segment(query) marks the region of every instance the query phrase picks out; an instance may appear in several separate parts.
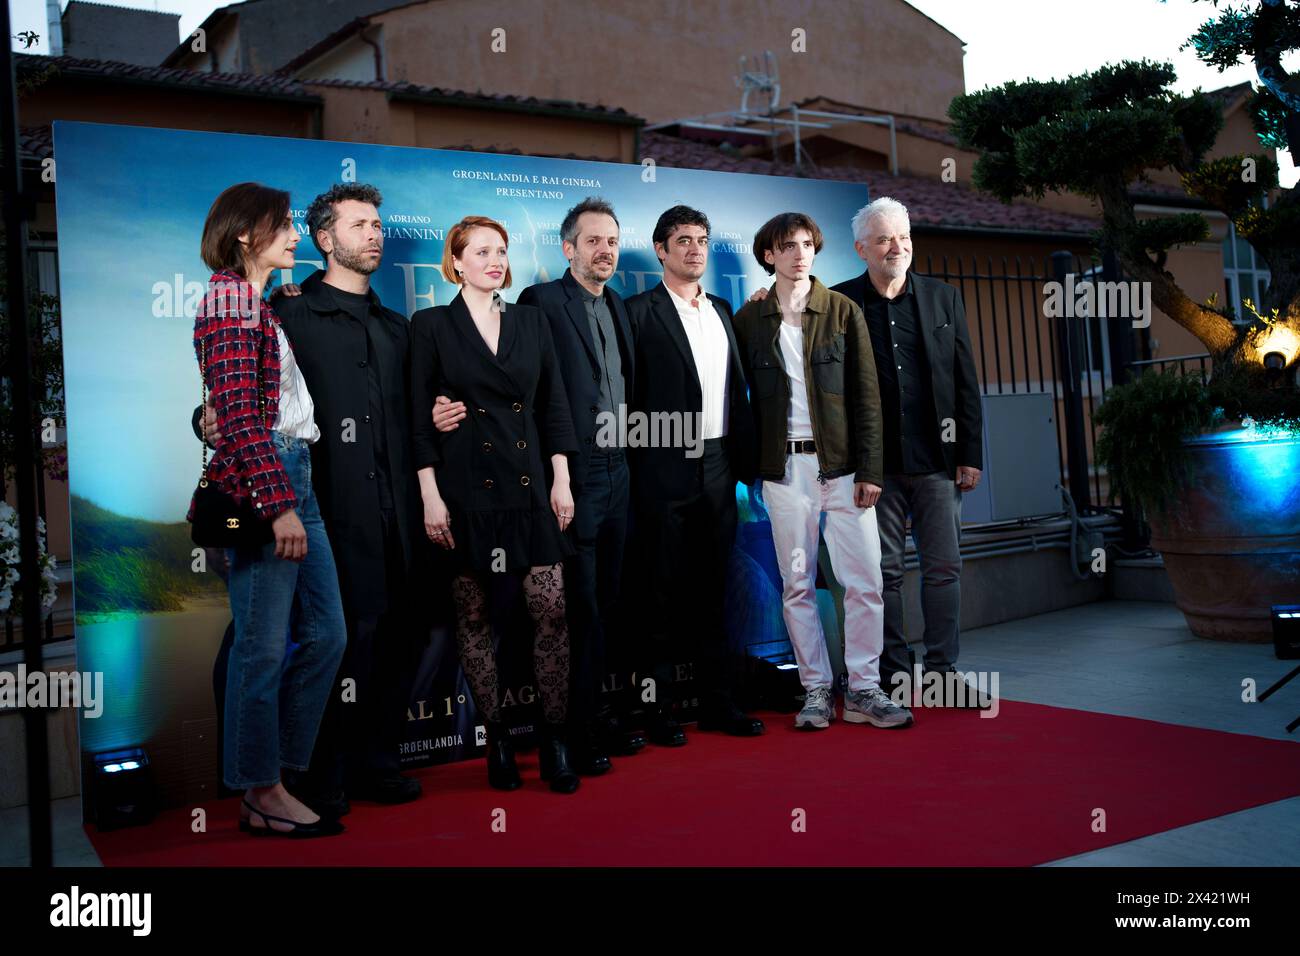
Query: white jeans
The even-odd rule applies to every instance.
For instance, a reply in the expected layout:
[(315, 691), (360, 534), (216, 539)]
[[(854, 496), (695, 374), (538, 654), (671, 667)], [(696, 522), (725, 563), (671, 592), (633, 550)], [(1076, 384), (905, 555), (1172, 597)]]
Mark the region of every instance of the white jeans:
[(783, 582), (783, 614), (805, 689), (833, 686), (833, 677), (816, 600), (816, 580), (819, 537), (823, 529), (834, 574), (844, 589), (845, 662), (851, 691), (879, 686), (879, 659), (883, 648), (884, 614), (881, 550), (875, 508), (859, 509), (853, 502), (854, 479), (852, 474), (819, 483), (818, 462), (815, 454), (787, 454), (785, 475), (781, 481), (764, 480), (761, 491), (770, 516), (777, 559)]

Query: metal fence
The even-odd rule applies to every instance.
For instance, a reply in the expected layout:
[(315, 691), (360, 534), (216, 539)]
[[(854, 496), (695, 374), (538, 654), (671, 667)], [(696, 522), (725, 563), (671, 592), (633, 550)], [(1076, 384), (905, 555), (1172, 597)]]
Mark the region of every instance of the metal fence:
[(1108, 479), (1093, 459), (1099, 430), (1092, 416), (1111, 388), (1150, 368), (1161, 370), (1175, 366), (1209, 376), (1208, 354), (1151, 358), (1149, 329), (1135, 326), (1132, 314), (1106, 315), (1104, 307), (1095, 308), (1091, 314), (1077, 315), (1068, 307), (1051, 316), (1046, 313), (1048, 283), (1058, 283), (1061, 294), (1093, 282), (1093, 305), (1103, 306), (1107, 300), (1097, 283), (1121, 283), (1126, 281), (1113, 256), (1086, 258), (1067, 252), (1058, 252), (1042, 259), (1014, 257), (929, 257), (916, 263), (918, 273), (950, 282), (962, 295), (983, 394), (1047, 393), (1054, 397), (1059, 476), (1081, 513), (1106, 509), (1112, 504)]

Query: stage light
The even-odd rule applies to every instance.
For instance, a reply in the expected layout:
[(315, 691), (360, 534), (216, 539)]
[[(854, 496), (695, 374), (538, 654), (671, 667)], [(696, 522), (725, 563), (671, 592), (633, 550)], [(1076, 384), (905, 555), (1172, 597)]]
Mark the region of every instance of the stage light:
[(148, 822), (155, 815), (157, 803), (152, 782), (148, 756), (142, 748), (135, 747), (97, 753), (93, 758), (95, 768), (90, 791), (92, 817), (98, 829), (104, 831)]
[(1253, 343), (1257, 357), (1270, 370), (1279, 370), (1287, 366), (1300, 350), (1300, 337), (1289, 327), (1279, 324), (1272, 324), (1255, 337)]
[(1277, 658), (1283, 660), (1300, 659), (1300, 605), (1279, 605), (1271, 608), (1275, 653)]

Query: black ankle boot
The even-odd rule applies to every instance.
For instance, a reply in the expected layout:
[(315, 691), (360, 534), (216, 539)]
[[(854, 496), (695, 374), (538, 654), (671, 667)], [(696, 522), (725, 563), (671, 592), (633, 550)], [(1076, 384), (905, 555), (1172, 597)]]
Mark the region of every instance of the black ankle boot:
[(580, 782), (578, 775), (570, 765), (568, 749), (564, 739), (563, 728), (558, 726), (546, 725), (542, 732), (539, 753), (541, 779), (549, 782), (551, 791), (568, 794), (577, 790)]
[(508, 791), (518, 789), (523, 785), (515, 760), (514, 752), (505, 727), (499, 723), (488, 722), (486, 726), (487, 736), (487, 761), (490, 786), (496, 789)]

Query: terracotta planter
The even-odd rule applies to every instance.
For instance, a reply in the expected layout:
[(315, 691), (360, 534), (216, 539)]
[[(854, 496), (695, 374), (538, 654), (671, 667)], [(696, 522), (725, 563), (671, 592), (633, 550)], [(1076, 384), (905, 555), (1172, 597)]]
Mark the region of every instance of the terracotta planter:
[(1152, 546), (1161, 552), (1180, 608), (1194, 634), (1218, 640), (1264, 642), (1272, 639), (1270, 606), (1300, 602), (1300, 435), (1263, 441), (1242, 429), (1199, 437), (1186, 443), (1191, 457), (1188, 487), (1165, 515), (1151, 518)]

